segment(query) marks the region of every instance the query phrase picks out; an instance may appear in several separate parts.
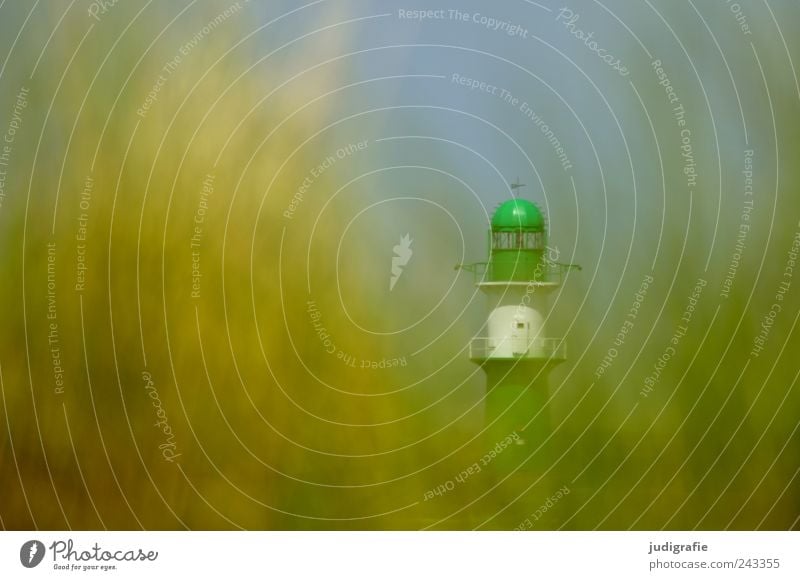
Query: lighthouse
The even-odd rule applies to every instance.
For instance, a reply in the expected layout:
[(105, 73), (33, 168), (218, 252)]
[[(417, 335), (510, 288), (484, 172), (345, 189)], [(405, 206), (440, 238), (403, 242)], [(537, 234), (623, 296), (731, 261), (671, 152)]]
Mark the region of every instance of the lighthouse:
[[(470, 359), (485, 372), (486, 382), (484, 443), (486, 447), (494, 450), (493, 461), (503, 472), (502, 465), (512, 469), (535, 469), (540, 463), (534, 457), (544, 457), (540, 447), (550, 432), (547, 404), (549, 397), (547, 378), (550, 370), (568, 356), (564, 338), (550, 336), (546, 329), (549, 297), (561, 284), (568, 270), (579, 266), (558, 263), (550, 259), (547, 241), (547, 223), (540, 209), (530, 201), (515, 197), (500, 204), (491, 218), (488, 243), (488, 261), (458, 267), (474, 273), (476, 286), (484, 293), (488, 301), (489, 313), (481, 335), (472, 338), (469, 349)], [(519, 183), (511, 185), (512, 190), (519, 189)]]

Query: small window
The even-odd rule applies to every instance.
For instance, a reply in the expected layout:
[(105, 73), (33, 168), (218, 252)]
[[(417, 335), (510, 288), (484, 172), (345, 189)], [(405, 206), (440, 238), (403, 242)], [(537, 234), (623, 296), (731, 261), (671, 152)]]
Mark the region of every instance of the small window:
[(517, 329), (524, 329), (525, 327), (525, 323), (523, 322), (517, 322), (516, 325)]
[(493, 249), (506, 250), (517, 249), (540, 250), (544, 249), (544, 236), (542, 232), (532, 232), (514, 231), (512, 232), (505, 231), (501, 232), (493, 232), (492, 239), (492, 245)]

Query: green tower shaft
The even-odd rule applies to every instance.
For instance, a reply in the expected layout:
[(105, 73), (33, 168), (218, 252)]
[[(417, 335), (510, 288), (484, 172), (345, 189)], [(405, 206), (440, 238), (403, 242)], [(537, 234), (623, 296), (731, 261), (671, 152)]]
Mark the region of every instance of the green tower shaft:
[[(550, 395), (548, 385), (549, 364), (536, 360), (530, 361), (521, 360), (517, 361), (487, 361), (483, 366), (486, 376), (484, 447), (497, 453), (492, 460), (492, 471), (502, 475), (514, 471), (535, 472), (548, 463), (546, 459), (547, 447), (544, 443), (551, 434), (550, 414), (547, 405)], [(498, 446), (510, 436), (514, 442), (498, 451)]]

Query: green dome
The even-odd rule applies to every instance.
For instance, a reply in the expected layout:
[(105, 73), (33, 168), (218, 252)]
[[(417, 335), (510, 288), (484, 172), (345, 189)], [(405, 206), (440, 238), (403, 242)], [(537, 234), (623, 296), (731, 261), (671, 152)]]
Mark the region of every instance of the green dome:
[(513, 230), (544, 231), (544, 219), (541, 212), (537, 206), (531, 202), (523, 199), (515, 198), (502, 203), (496, 210), (492, 219), (491, 224), (492, 230)]

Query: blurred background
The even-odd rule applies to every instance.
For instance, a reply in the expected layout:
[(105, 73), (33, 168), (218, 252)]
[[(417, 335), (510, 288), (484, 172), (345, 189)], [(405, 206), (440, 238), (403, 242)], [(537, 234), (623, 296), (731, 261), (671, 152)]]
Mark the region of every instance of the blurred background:
[[(5, 529), (795, 529), (800, 525), (800, 401), (797, 322), (800, 309), (798, 158), (800, 152), (799, 5), (792, 0), (685, 2), (460, 2), (455, 6), (381, 1), (111, 1), (31, 2), (0, 2), (0, 521)], [(488, 220), (517, 178), (527, 186), (515, 192), (539, 205), (548, 220), (550, 250), (563, 262), (580, 264), (550, 301), (549, 329), (568, 341), (568, 360), (551, 372), (546, 414), (552, 427), (535, 464), (503, 478), (461, 474), (489, 451), (483, 438), (485, 376), (468, 357), (468, 343), (486, 321), (487, 302), (458, 264), (485, 260)], [(406, 235), (412, 253), (392, 287), (392, 257)]]

